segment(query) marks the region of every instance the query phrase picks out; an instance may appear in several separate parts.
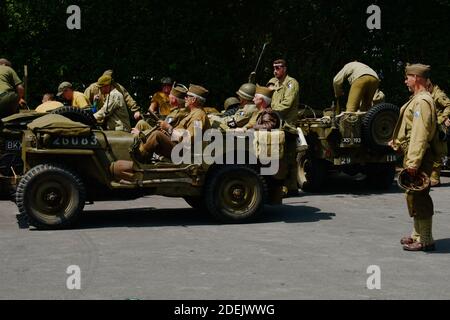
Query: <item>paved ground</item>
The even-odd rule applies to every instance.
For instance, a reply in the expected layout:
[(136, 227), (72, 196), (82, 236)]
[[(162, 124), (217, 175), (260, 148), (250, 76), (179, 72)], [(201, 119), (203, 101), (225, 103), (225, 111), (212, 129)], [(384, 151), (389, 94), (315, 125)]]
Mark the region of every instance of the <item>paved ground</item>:
[[(87, 215), (78, 229), (62, 231), (39, 231), (20, 228), (16, 220), (17, 208), (12, 202), (0, 201), (0, 299), (249, 299), (450, 299), (450, 178), (443, 178), (443, 186), (432, 191), (435, 207), (434, 233), (438, 250), (433, 253), (410, 253), (402, 251), (398, 238), (409, 233), (412, 223), (406, 212), (404, 196), (395, 185), (386, 193), (373, 193), (360, 181), (348, 181), (333, 179), (325, 194), (302, 194), (298, 197), (284, 200), (284, 206), (268, 207), (264, 218), (259, 223), (236, 225), (219, 225), (209, 218), (189, 208), (182, 199), (172, 199), (154, 196), (126, 202), (105, 202), (87, 206)], [(69, 265), (78, 265), (81, 270), (81, 290), (68, 290), (66, 286), (66, 271)], [(367, 290), (367, 268), (371, 265), (378, 265), (381, 271), (381, 290)]]

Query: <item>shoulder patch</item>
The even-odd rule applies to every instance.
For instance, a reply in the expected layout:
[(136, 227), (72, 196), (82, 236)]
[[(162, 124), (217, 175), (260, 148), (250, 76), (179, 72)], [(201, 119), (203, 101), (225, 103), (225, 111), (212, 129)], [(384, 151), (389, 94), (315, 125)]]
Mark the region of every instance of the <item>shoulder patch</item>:
[(415, 119), (416, 118), (420, 117), (420, 111), (415, 111), (414, 114)]

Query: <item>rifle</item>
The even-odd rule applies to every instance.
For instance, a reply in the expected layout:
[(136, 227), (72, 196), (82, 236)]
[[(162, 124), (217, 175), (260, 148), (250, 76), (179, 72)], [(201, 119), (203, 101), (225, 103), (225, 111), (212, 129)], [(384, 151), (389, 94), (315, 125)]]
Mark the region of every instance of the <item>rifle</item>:
[(251, 72), (249, 76), (248, 81), (250, 83), (256, 83), (256, 73), (260, 62), (263, 54), (267, 45), (268, 45), (268, 42), (267, 42), (265, 43), (264, 43), (255, 67), (254, 71)]

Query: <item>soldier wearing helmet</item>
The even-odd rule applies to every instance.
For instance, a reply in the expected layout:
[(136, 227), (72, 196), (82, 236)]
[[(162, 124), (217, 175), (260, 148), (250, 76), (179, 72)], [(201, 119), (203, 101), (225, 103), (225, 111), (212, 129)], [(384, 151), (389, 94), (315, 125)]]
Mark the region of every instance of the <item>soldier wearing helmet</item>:
[(156, 92), (153, 96), (149, 107), (149, 111), (153, 112), (162, 116), (167, 116), (170, 112), (171, 107), (169, 97), (170, 92), (172, 88), (173, 80), (169, 77), (163, 77), (161, 80), (161, 91)]
[(211, 116), (210, 119), (213, 127), (219, 127), (224, 130), (229, 129), (239, 128), (245, 126), (249, 121), (252, 117), (258, 110), (256, 106), (252, 101), (254, 97), (256, 89), (255, 84), (249, 83), (244, 83), (240, 87), (236, 93), (239, 99), (239, 108), (233, 115), (222, 117)]
[(239, 108), (240, 107), (240, 103), (239, 99), (233, 96), (228, 98), (224, 101), (224, 111), (222, 114), (223, 117), (234, 115)]
[[(390, 144), (395, 150), (401, 150), (404, 155), (403, 165), (410, 179), (414, 181), (417, 177), (422, 175), (422, 171), (429, 177), (433, 168), (433, 162), (435, 157), (433, 153), (432, 147), (436, 134), (436, 108), (432, 97), (427, 90), (427, 81), (429, 78), (430, 66), (421, 64), (406, 65), (406, 76), (405, 83), (410, 91), (413, 95), (408, 102), (403, 105), (401, 109), (398, 121), (394, 130), (393, 138)], [(435, 246), (432, 234), (432, 217), (434, 213), (433, 202), (429, 194), (430, 189), (429, 184), (420, 192), (416, 192), (412, 190), (406, 191), (406, 197), (409, 214), (414, 219), (414, 225), (412, 235), (404, 237), (400, 240), (404, 250), (411, 251), (427, 251), (434, 250)]]

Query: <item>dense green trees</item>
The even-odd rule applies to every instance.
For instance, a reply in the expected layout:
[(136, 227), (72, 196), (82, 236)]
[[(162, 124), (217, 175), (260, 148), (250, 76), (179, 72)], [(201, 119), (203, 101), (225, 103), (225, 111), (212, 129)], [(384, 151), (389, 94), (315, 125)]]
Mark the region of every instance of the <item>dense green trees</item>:
[[(140, 88), (140, 104), (148, 106), (147, 97), (155, 88), (155, 80), (167, 74), (184, 84), (195, 83), (202, 84), (210, 90), (210, 105), (219, 105), (243, 83), (255, 66), (259, 51), (265, 41), (270, 42), (264, 55), (258, 73), (258, 82), (264, 85), (271, 76), (271, 61), (279, 57), (287, 58), (289, 65), (289, 74), (299, 80), (301, 87), (301, 102), (320, 108), (328, 106), (333, 98), (331, 82), (333, 76), (347, 61), (357, 59), (370, 65), (382, 75), (382, 87), (390, 101), (400, 104), (408, 95), (403, 83), (404, 62), (421, 62), (433, 65), (433, 80), (445, 89), (450, 89), (449, 72), (449, 33), (447, 28), (450, 5), (449, 0), (439, 0), (417, 3), (413, 1), (368, 1), (282, 0), (264, 1), (242, 0), (213, 2), (205, 0), (189, 1), (128, 1), (4, 0), (0, 2), (0, 56), (11, 59), (21, 77), (23, 64), (29, 65), (29, 102), (34, 107), (44, 91), (55, 91), (58, 84), (65, 79), (81, 87), (95, 81), (106, 68), (114, 68), (117, 80), (130, 89), (132, 76), (145, 77), (147, 82), (144, 88)], [(367, 8), (373, 2), (381, 7), (381, 30), (367, 30)], [(81, 30), (67, 30), (67, 6), (75, 4), (81, 8)]]

